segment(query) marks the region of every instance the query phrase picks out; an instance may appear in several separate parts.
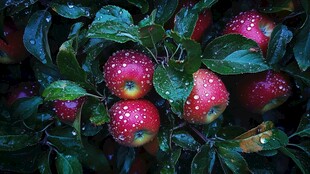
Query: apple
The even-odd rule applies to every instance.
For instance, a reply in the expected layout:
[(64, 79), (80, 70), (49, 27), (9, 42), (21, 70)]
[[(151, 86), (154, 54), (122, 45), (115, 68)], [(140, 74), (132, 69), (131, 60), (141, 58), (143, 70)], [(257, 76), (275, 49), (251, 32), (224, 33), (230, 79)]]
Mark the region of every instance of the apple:
[(53, 109), (60, 120), (64, 122), (72, 123), (76, 119), (77, 113), (81, 107), (85, 100), (85, 97), (81, 97), (74, 100), (55, 100), (53, 104), (54, 104), (54, 108)]
[(271, 34), (276, 25), (273, 21), (266, 16), (254, 10), (249, 10), (251, 11), (242, 12), (238, 15), (232, 18), (227, 24), (223, 32), (223, 34), (238, 34), (242, 35), (247, 38), (253, 40), (258, 44), (262, 51), (264, 55), (266, 55), (268, 46), (268, 43), (270, 39)]
[[(198, 19), (194, 28), (193, 32), (191, 36), (191, 39), (196, 40), (194, 41), (200, 42), (203, 35), (205, 31), (212, 23), (212, 13), (210, 9), (205, 9), (205, 10), (200, 13), (199, 12)], [(191, 8), (199, 1), (195, 0), (183, 0), (181, 3), (181, 7), (186, 7)], [(176, 21), (177, 20), (174, 20), (174, 24)]]
[(5, 64), (11, 64), (18, 63), (23, 60), (28, 56), (28, 53), (23, 43), (23, 35), (24, 31), (16, 28), (11, 20), (6, 20), (5, 19), (3, 28), (4, 34), (4, 40), (0, 39), (0, 63)]
[(104, 66), (104, 78), (106, 82), (107, 87), (112, 91), (112, 93), (121, 98), (126, 99), (136, 99), (141, 98), (147, 94), (151, 90), (152, 86), (152, 81), (154, 70), (154, 65), (150, 58), (146, 56), (146, 55), (134, 50), (120, 50), (113, 54), (107, 61)]
[(160, 125), (160, 118), (159, 113), (157, 109), (150, 101), (143, 99), (138, 99), (136, 100), (124, 100), (116, 102), (109, 110), (110, 119), (109, 130), (112, 136), (114, 137), (115, 141), (122, 145), (132, 147), (142, 146), (144, 144), (150, 141), (157, 135)]
[(263, 113), (267, 111), (277, 107), (284, 103), (287, 100), (291, 93), (292, 88), (288, 77), (281, 73), (269, 70), (263, 72), (252, 74), (248, 74), (244, 76), (240, 79), (236, 93), (242, 106), (255, 113)]
[(33, 82), (22, 82), (17, 85), (10, 88), (9, 91), (7, 99), (7, 103), (9, 107), (10, 106), (17, 100), (21, 98), (32, 97), (38, 95), (39, 91), (39, 86), (37, 83)]
[(187, 122), (197, 124), (205, 124), (209, 123), (213, 121), (221, 115), (227, 107), (229, 98), (229, 94), (224, 84), (220, 78), (216, 74), (209, 70), (205, 69), (200, 69), (193, 74), (194, 78), (194, 84), (193, 88), (184, 105), (183, 110), (183, 117)]
[(156, 136), (153, 140), (143, 145), (143, 147), (145, 150), (147, 152), (151, 155), (156, 156), (159, 149), (159, 142), (157, 137)]
[(139, 156), (135, 158), (132, 164), (128, 173), (129, 174), (146, 174), (147, 172), (147, 164), (145, 160), (141, 157), (139, 157)]

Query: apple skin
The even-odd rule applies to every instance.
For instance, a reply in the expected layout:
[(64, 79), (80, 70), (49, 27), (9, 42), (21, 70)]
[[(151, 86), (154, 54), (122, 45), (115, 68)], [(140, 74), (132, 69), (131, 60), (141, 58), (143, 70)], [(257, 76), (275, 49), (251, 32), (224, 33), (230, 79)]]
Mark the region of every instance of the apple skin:
[(135, 158), (128, 173), (129, 174), (146, 174), (147, 172), (147, 164), (143, 158), (138, 156), (138, 157)]
[(58, 118), (63, 122), (72, 123), (76, 118), (77, 113), (81, 107), (85, 100), (85, 97), (81, 97), (74, 100), (55, 100), (53, 104), (54, 106), (53, 110), (54, 110)]
[(4, 22), (4, 26), (3, 28), (5, 39), (5, 40), (0, 39), (0, 63), (5, 64), (13, 64), (18, 63), (25, 59), (28, 55), (29, 54), (24, 46), (23, 41), (23, 37), (24, 31), (22, 30), (16, 29), (15, 25), (9, 20)]
[(7, 99), (7, 105), (10, 106), (17, 100), (21, 98), (32, 97), (38, 95), (39, 91), (39, 86), (37, 83), (33, 82), (22, 82), (17, 85), (12, 87), (9, 89), (9, 93)]
[(271, 34), (276, 25), (275, 24), (272, 20), (258, 12), (254, 10), (249, 10), (251, 11), (242, 12), (240, 13), (236, 16), (231, 19), (227, 24), (223, 32), (223, 34), (238, 34), (242, 35), (247, 38), (253, 40), (258, 44), (262, 51), (264, 55), (266, 55), (269, 41), (270, 39)]
[(157, 135), (160, 125), (160, 118), (159, 113), (157, 109), (150, 101), (143, 99), (136, 100), (124, 100), (116, 102), (110, 109), (109, 112), (110, 117), (109, 130), (115, 141), (122, 145), (132, 147), (142, 146), (144, 144), (150, 141)]
[(242, 106), (252, 112), (257, 113), (263, 113), (279, 106), (285, 102), (291, 94), (291, 88), (292, 90), (291, 84), (287, 76), (279, 72), (269, 70), (263, 72), (252, 74), (248, 74), (242, 77), (238, 84), (238, 87), (236, 93)]
[(157, 137), (156, 136), (153, 140), (143, 145), (143, 147), (147, 153), (148, 152), (150, 155), (155, 156), (156, 156), (159, 149), (159, 142)]
[[(210, 27), (213, 22), (212, 14), (211, 10), (207, 9), (205, 9), (205, 10), (200, 13), (199, 12), (198, 19), (194, 28), (193, 32), (191, 36), (191, 39), (196, 40), (194, 41), (200, 42), (203, 35), (206, 29)], [(190, 8), (194, 6), (198, 1), (196, 0), (183, 0), (181, 3), (180, 7), (184, 7), (182, 8), (188, 7)], [(174, 17), (174, 25), (176, 21), (176, 20)], [(178, 11), (180, 10), (179, 8)]]
[(184, 105), (183, 110), (183, 117), (187, 122), (197, 124), (206, 124), (210, 123), (220, 116), (224, 111), (227, 107), (229, 98), (229, 94), (224, 84), (220, 78), (216, 74), (209, 70), (205, 69), (200, 69), (193, 74), (194, 78), (194, 84), (193, 88)]
[(152, 80), (154, 72), (154, 65), (150, 58), (143, 54), (137, 51), (133, 50), (120, 50), (113, 54), (107, 61), (104, 66), (104, 78), (106, 82), (107, 87), (111, 90), (113, 94), (123, 99), (136, 99), (144, 97), (151, 89), (153, 85), (152, 84)]

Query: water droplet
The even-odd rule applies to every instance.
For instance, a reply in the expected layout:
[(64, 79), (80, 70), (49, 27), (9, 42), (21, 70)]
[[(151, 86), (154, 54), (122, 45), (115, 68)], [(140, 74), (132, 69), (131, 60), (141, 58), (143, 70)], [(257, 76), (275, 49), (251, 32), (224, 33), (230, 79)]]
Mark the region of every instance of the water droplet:
[(30, 42), (30, 44), (34, 45), (36, 42), (36, 41), (31, 39)]

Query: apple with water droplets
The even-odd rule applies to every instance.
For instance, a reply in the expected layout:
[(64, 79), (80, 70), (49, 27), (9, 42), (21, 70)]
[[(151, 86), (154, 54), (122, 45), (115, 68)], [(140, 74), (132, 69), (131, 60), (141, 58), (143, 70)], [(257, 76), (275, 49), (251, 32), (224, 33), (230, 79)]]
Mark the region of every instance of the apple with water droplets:
[(85, 97), (81, 97), (74, 100), (55, 100), (53, 104), (54, 104), (54, 109), (53, 109), (60, 120), (64, 122), (71, 123), (75, 120), (79, 110), (81, 109), (81, 107), (85, 100)]
[(247, 38), (253, 40), (258, 44), (264, 55), (266, 55), (269, 41), (272, 32), (275, 27), (275, 23), (270, 19), (266, 16), (254, 10), (249, 10), (251, 11), (242, 12), (231, 19), (227, 24), (223, 32), (223, 34), (238, 34), (242, 35)]
[(291, 93), (291, 85), (289, 80), (287, 76), (282, 73), (269, 70), (270, 71), (259, 72), (261, 73), (249, 74), (245, 75), (240, 79), (236, 93), (240, 97), (238, 97), (242, 106), (255, 113), (263, 113), (267, 111), (277, 107), (284, 103), (287, 100)]
[(10, 88), (9, 91), (7, 99), (7, 103), (9, 107), (10, 106), (17, 100), (22, 98), (31, 97), (38, 95), (39, 89), (39, 87), (37, 83), (33, 82), (22, 82), (17, 85)]
[(220, 78), (216, 74), (209, 70), (205, 69), (200, 69), (193, 74), (194, 78), (194, 84), (193, 88), (184, 105), (183, 110), (183, 118), (187, 121), (191, 123), (198, 124), (205, 124), (210, 123), (220, 116), (224, 111), (227, 107), (229, 98), (229, 94), (224, 84)]
[(107, 61), (104, 66), (104, 78), (106, 82), (107, 87), (111, 90), (113, 94), (123, 99), (136, 99), (144, 97), (151, 89), (153, 85), (152, 86), (152, 81), (154, 70), (154, 65), (152, 61), (149, 57), (144, 54), (134, 50), (120, 50), (113, 54)]
[(157, 109), (150, 101), (143, 99), (139, 99), (135, 100), (124, 100), (116, 102), (110, 109), (109, 112), (110, 117), (109, 130), (111, 134), (118, 143), (125, 146), (135, 147), (140, 146), (150, 141), (157, 135), (160, 125), (160, 118), (159, 113)]

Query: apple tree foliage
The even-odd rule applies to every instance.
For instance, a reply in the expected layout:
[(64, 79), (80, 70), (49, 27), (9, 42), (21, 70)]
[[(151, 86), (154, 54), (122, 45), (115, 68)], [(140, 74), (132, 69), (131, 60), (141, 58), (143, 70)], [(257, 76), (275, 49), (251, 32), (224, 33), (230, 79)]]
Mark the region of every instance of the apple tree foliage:
[[(0, 66), (4, 71), (1, 77), (0, 130), (0, 172), (37, 173), (47, 174), (52, 173), (106, 173), (112, 171), (116, 173), (127, 173), (137, 156), (142, 156), (147, 163), (147, 169), (149, 173), (293, 173), (310, 173), (310, 71), (310, 2), (306, 0), (286, 0), (276, 1), (266, 0), (268, 6), (262, 6), (259, 0), (248, 1), (240, 0), (225, 1), (221, 0), (200, 0), (191, 8), (178, 8), (178, 0), (137, 0), (117, 1), (81, 0), (72, 1), (52, 0), (5, 0), (0, 2), (0, 29), (6, 16), (13, 18), (17, 25), (25, 27), (23, 42), (31, 56), (20, 64)], [(159, 150), (156, 156), (152, 156), (143, 151), (143, 147), (131, 148), (114, 144), (113, 158), (106, 155), (105, 143), (110, 137), (107, 124), (109, 121), (108, 108), (119, 99), (111, 94), (105, 85), (102, 73), (102, 66), (109, 56), (118, 49), (137, 49), (148, 55), (156, 63), (156, 67), (153, 80), (154, 88), (146, 97), (156, 105), (161, 115), (161, 126), (158, 134)], [(231, 92), (231, 99), (228, 108), (218, 119), (208, 125), (195, 125), (184, 122), (182, 115), (183, 105), (193, 86), (192, 74), (201, 67), (207, 68), (220, 75), (229, 90), (235, 87), (232, 79), (243, 73), (256, 73), (271, 69), (288, 73), (294, 86), (293, 93), (287, 102), (282, 106), (262, 115), (250, 113), (239, 108)], [(235, 34), (225, 35), (220, 34), (226, 23), (235, 13), (254, 8), (274, 19), (277, 25), (272, 34), (265, 59), (254, 41)], [(61, 123), (56, 117), (50, 102), (57, 99), (70, 100), (86, 96), (88, 99), (78, 113), (76, 120), (70, 124)], [(5, 96), (10, 85), (21, 81), (38, 81), (41, 87), (40, 95), (18, 100), (10, 107), (5, 104)], [(209, 7), (213, 14), (213, 26), (205, 32), (200, 44), (190, 39), (199, 13)], [(175, 21), (174, 27), (167, 27)]]

